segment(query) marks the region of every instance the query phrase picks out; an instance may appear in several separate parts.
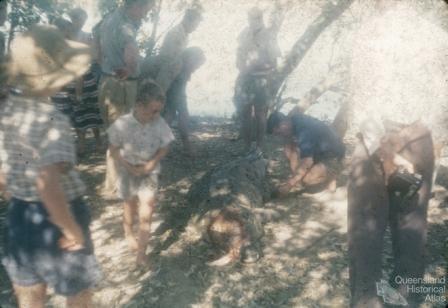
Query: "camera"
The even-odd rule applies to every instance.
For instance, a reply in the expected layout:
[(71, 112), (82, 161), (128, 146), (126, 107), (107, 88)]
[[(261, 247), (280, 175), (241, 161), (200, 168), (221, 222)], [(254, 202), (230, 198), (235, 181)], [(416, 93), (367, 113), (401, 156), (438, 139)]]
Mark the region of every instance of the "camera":
[(389, 178), (388, 188), (390, 192), (394, 193), (397, 196), (407, 198), (412, 198), (418, 191), (422, 185), (422, 176), (417, 173), (409, 173), (405, 168), (400, 168), (392, 174)]

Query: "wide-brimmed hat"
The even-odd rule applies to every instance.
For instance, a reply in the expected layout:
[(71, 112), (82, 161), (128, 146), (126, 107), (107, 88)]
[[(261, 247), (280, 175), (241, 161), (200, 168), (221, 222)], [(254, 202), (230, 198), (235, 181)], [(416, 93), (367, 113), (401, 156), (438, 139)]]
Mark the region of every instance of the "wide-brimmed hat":
[(89, 68), (91, 61), (91, 52), (90, 47), (82, 43), (66, 40), (61, 32), (54, 27), (48, 26), (37, 25), (17, 37), (12, 43), (10, 57), (7, 65), (10, 85), (27, 94), (45, 94), (57, 92), (60, 88), (75, 79), (83, 75)]

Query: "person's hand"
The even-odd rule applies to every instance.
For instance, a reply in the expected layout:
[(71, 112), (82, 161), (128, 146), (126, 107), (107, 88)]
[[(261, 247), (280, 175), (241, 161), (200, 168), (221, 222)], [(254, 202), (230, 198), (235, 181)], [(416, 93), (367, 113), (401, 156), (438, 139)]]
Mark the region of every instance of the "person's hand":
[(155, 169), (157, 165), (155, 161), (153, 160), (151, 160), (145, 164), (144, 165), (142, 169), (143, 169), (144, 174), (146, 174), (146, 175), (150, 173)]
[(129, 75), (129, 71), (127, 69), (121, 68), (122, 69), (117, 69), (114, 71), (116, 76), (117, 76), (117, 78), (122, 80), (126, 79)]
[(393, 161), (395, 165), (400, 166), (400, 167), (405, 169), (408, 173), (413, 174), (415, 173), (415, 169), (413, 164), (402, 156), (398, 154), (396, 154)]
[(128, 172), (134, 176), (141, 176), (143, 174), (142, 171), (142, 166), (144, 165), (133, 165), (125, 161), (124, 162), (124, 166)]
[(11, 193), (9, 191), (5, 190), (6, 191), (0, 191), (1, 194), (2, 192), (2, 195), (5, 200), (6, 201), (10, 201), (10, 200), (12, 197)]
[(377, 152), (382, 162), (385, 175), (386, 183), (390, 176), (397, 170), (398, 166), (394, 163), (396, 152), (396, 147), (398, 140), (395, 134), (390, 134), (383, 138), (380, 142), (380, 147)]
[(296, 177), (290, 177), (287, 182), (286, 184), (287, 184), (289, 188), (290, 186), (290, 189), (298, 184), (298, 179), (297, 181)]
[(289, 181), (286, 183), (281, 184), (278, 188), (278, 192), (279, 196), (283, 196), (287, 195), (290, 191), (292, 187), (292, 185), (290, 185)]
[(84, 248), (84, 238), (83, 233), (81, 229), (78, 224), (74, 223), (72, 227), (70, 230), (66, 229), (67, 230), (63, 230), (63, 234), (61, 238), (59, 239), (58, 243), (60, 248), (64, 250), (71, 251), (76, 251)]

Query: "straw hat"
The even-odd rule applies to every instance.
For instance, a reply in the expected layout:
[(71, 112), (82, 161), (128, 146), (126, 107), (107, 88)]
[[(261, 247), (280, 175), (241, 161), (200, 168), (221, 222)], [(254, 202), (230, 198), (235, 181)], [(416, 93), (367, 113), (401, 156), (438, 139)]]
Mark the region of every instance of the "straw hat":
[(44, 95), (49, 96), (71, 81), (83, 75), (89, 68), (91, 61), (91, 52), (89, 47), (81, 43), (66, 40), (61, 32), (54, 27), (38, 25), (32, 28), (19, 36), (13, 41), (10, 56), (8, 63), (9, 84), (29, 95)]

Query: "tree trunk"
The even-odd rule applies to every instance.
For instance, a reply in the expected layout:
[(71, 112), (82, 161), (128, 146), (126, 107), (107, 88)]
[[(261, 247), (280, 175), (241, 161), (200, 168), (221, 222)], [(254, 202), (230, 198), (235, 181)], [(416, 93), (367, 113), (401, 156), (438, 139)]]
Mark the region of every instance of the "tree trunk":
[(149, 39), (149, 43), (147, 47), (146, 54), (150, 56), (153, 52), (156, 42), (157, 33), (160, 17), (160, 13), (162, 5), (163, 0), (159, 0), (154, 11), (154, 17), (152, 21), (153, 23), (153, 27), (152, 32)]
[(306, 54), (310, 49), (321, 33), (330, 25), (351, 5), (354, 0), (340, 0), (338, 3), (334, 4), (330, 2), (324, 6), (322, 12), (308, 27), (305, 32), (296, 42), (287, 56), (284, 64), (279, 69), (274, 79), (273, 88), (272, 86), (274, 97), (276, 95), (289, 75), (294, 71), (303, 59)]

